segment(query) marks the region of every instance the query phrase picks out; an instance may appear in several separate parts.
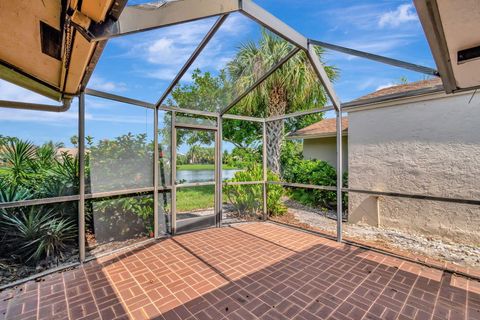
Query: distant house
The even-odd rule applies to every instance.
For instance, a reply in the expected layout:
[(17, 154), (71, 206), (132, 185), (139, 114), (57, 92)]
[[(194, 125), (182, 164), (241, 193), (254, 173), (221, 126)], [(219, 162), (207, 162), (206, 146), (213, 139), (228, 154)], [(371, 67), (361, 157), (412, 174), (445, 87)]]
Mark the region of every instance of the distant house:
[[(447, 95), (440, 87), (440, 79), (432, 79), (382, 89), (363, 97), (365, 103), (348, 109), (348, 121), (344, 118), (344, 125), (348, 128), (344, 135), (344, 150), (348, 149), (349, 188), (356, 189), (467, 199), (480, 199), (480, 96), (472, 91)], [(480, 234), (477, 229), (480, 216), (480, 207), (455, 203), (369, 195), (351, 192), (349, 196), (348, 223), (363, 223), (376, 226), (398, 229), (470, 243), (476, 245), (480, 244)], [(335, 119), (327, 119), (291, 134), (290, 138), (294, 137), (303, 139), (305, 157), (325, 160), (334, 164)]]
[[(320, 121), (309, 126), (291, 133), (287, 137), (287, 139), (303, 141), (303, 154), (306, 159), (311, 159), (322, 160), (327, 162), (336, 168), (336, 118), (328, 118)], [(425, 80), (406, 84), (397, 85), (381, 89), (364, 96), (356, 100), (365, 100), (382, 97), (382, 96), (397, 95), (402, 93), (427, 88), (431, 88), (442, 84), (439, 78), (429, 80)], [(343, 155), (343, 171), (347, 171), (349, 163), (348, 159), (349, 153), (348, 147), (349, 121), (347, 117), (342, 117)]]
[[(331, 165), (336, 168), (336, 118), (331, 119), (324, 119), (309, 126), (289, 134), (287, 138), (293, 140), (303, 140), (303, 154), (305, 159), (316, 160), (322, 160), (327, 162)], [(348, 119), (345, 117), (342, 118), (343, 138), (343, 169), (344, 171), (348, 170)]]
[(60, 147), (62, 148), (58, 148), (56, 152), (56, 157), (61, 159), (62, 155), (66, 154), (74, 158), (77, 156), (78, 152), (78, 148), (74, 148)]

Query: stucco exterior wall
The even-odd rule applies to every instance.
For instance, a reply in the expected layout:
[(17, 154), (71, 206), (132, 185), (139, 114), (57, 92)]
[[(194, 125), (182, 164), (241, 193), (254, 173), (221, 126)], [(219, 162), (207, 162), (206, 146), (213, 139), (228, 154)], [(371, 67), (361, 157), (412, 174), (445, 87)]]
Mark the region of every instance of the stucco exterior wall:
[[(336, 137), (328, 137), (326, 138), (304, 139), (303, 144), (303, 154), (306, 159), (313, 159), (322, 160), (327, 162), (336, 168)], [(345, 135), (342, 140), (343, 148), (343, 171), (348, 170), (348, 139)]]
[[(349, 186), (353, 188), (471, 199), (480, 199), (480, 97), (475, 96), (469, 104), (471, 95), (461, 94), (425, 101), (406, 103), (397, 106), (358, 111), (349, 113)], [(349, 223), (363, 222), (384, 227), (402, 229), (436, 237), (443, 237), (454, 241), (480, 245), (480, 206), (387, 197), (375, 197), (351, 193), (349, 197)]]

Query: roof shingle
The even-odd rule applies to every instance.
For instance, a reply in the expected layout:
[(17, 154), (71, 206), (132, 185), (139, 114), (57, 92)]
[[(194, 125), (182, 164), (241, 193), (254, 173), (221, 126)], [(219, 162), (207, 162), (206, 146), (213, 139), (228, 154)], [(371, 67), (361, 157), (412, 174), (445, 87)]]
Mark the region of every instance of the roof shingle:
[(361, 97), (358, 100), (370, 99), (388, 95), (395, 94), (412, 91), (421, 89), (432, 88), (443, 85), (440, 78), (431, 78), (433, 79), (423, 80), (419, 81), (405, 84), (396, 85), (388, 87), (378, 90), (374, 92)]
[[(331, 136), (336, 134), (336, 118), (331, 118), (329, 119), (324, 119), (318, 122), (299, 130), (294, 132), (289, 135), (290, 138), (299, 137), (303, 137), (307, 136), (312, 137), (320, 137)], [(342, 124), (343, 132), (348, 132), (348, 117), (342, 117)]]

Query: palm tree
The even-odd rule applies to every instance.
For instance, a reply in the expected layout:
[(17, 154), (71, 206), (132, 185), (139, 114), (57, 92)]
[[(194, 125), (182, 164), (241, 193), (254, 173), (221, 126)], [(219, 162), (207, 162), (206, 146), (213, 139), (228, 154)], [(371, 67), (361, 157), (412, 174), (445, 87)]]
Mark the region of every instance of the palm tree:
[[(267, 79), (252, 93), (248, 95), (235, 107), (236, 111), (253, 115), (274, 116), (322, 106), (327, 102), (326, 94), (305, 52), (300, 51)], [(236, 92), (243, 92), (250, 86), (263, 74), (284, 57), (293, 49), (293, 45), (269, 31), (263, 30), (262, 36), (258, 42), (249, 42), (242, 45), (234, 59), (226, 66)], [(267, 136), (267, 156), (269, 168), (276, 173), (280, 173), (280, 154), (284, 132), (284, 120), (267, 122), (266, 126)], [(326, 71), (329, 78), (333, 80), (337, 75), (337, 70), (333, 67), (327, 66)], [(317, 55), (321, 55), (324, 50), (316, 46)]]

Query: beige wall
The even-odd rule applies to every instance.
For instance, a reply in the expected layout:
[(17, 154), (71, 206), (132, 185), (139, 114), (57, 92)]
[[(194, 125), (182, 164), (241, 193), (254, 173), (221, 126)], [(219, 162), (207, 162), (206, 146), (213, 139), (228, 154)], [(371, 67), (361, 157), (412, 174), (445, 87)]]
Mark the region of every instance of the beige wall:
[[(336, 137), (328, 137), (326, 138), (304, 139), (303, 144), (303, 154), (306, 159), (313, 159), (322, 160), (327, 162), (336, 168)], [(348, 170), (348, 139), (345, 135), (342, 142), (343, 144), (343, 171)]]
[[(433, 100), (406, 103), (397, 106), (358, 111), (349, 113), (349, 186), (353, 188), (404, 193), (423, 194), (434, 196), (480, 199), (480, 96), (475, 96), (469, 104), (471, 94), (448, 96)], [(407, 230), (433, 236), (439, 236), (461, 242), (480, 245), (480, 207), (476, 206), (450, 203), (382, 197), (377, 198), (358, 194), (349, 194), (349, 222), (355, 223), (361, 221), (370, 224)]]

